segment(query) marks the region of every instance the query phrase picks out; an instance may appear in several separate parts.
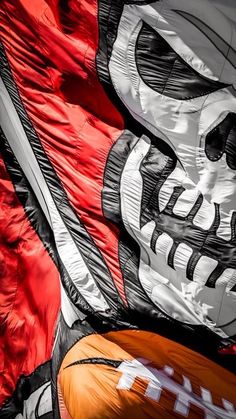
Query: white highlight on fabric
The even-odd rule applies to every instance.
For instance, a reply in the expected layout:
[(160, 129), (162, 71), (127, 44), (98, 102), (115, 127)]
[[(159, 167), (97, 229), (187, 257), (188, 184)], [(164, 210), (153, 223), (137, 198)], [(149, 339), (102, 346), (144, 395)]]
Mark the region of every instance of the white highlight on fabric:
[(193, 281), (197, 282), (200, 284), (204, 285), (207, 281), (210, 275), (214, 270), (218, 264), (218, 261), (214, 259), (210, 258), (206, 256), (201, 256), (201, 257), (198, 261), (194, 270), (193, 279)]
[(151, 246), (151, 241), (154, 230), (156, 226), (156, 224), (154, 220), (145, 224), (141, 229), (141, 231), (142, 243), (149, 247)]
[(225, 210), (224, 212), (220, 206), (220, 222), (219, 226), (217, 230), (217, 236), (218, 236), (227, 241), (231, 240), (232, 238), (232, 230), (231, 226), (232, 218), (233, 214), (236, 210), (231, 210), (230, 213), (225, 213)]
[(52, 410), (52, 398), (51, 389), (51, 385), (48, 384), (48, 387), (45, 388), (40, 400), (40, 402), (38, 408), (38, 413), (39, 417), (44, 415)]
[(183, 217), (187, 217), (191, 210), (194, 206), (197, 199), (199, 195), (199, 191), (195, 188), (190, 188), (192, 189), (188, 189), (184, 190), (178, 199), (173, 209), (173, 213), (176, 215)]
[(38, 389), (32, 393), (31, 394), (28, 399), (24, 401), (23, 412), (23, 417), (28, 419), (36, 419), (36, 408), (39, 400), (40, 398), (40, 402), (38, 407), (37, 412), (39, 416), (47, 413), (52, 412), (52, 404), (51, 383), (47, 382)]
[(191, 247), (184, 243), (180, 243), (177, 248), (174, 257), (174, 267), (178, 274), (179, 275), (181, 275), (182, 279), (186, 278), (186, 275), (187, 265), (191, 256), (192, 256), (193, 251), (191, 248)]
[(77, 308), (68, 297), (64, 288), (61, 283), (61, 310), (63, 314), (63, 316), (68, 326), (71, 327), (75, 321), (79, 320), (77, 319), (83, 320), (86, 316), (81, 312)]
[[(149, 296), (156, 306), (160, 308), (174, 319), (185, 323), (196, 324), (205, 324), (209, 327), (211, 326), (209, 322), (205, 319), (205, 314), (202, 310), (202, 307), (196, 305), (196, 301), (194, 305), (194, 300), (185, 298), (185, 296), (182, 292), (178, 290), (177, 286), (170, 282), (165, 284), (163, 280), (161, 284), (161, 276), (156, 272), (155, 278), (155, 282), (149, 283), (149, 288), (152, 287), (152, 292)], [(148, 294), (148, 282), (151, 279), (144, 275), (144, 272), (140, 269), (140, 280), (143, 286)], [(179, 282), (178, 278), (176, 276), (176, 282)], [(215, 324), (212, 324), (213, 329)]]
[(213, 203), (208, 203), (207, 199), (203, 198), (203, 201), (198, 211), (193, 220), (193, 224), (205, 230), (209, 230), (213, 223), (215, 218), (215, 207)]
[(236, 285), (236, 269), (228, 268), (224, 270), (224, 271), (218, 279), (215, 286), (220, 287), (224, 286), (226, 288), (225, 290), (226, 292), (230, 292), (231, 288), (233, 288), (234, 285)]
[(86, 265), (80, 252), (73, 240), (54, 202), (51, 194), (28, 140), (18, 115), (5, 86), (0, 78), (0, 116), (2, 129), (19, 163), (27, 178), (52, 229), (55, 239), (56, 246), (60, 257), (71, 279), (84, 298), (93, 309), (97, 311), (106, 311), (109, 307), (97, 286), (89, 270)]
[(156, 242), (155, 251), (158, 258), (160, 256), (158, 255), (163, 255), (165, 259), (166, 264), (168, 260), (168, 256), (174, 242), (172, 238), (167, 234), (166, 233), (162, 233), (158, 238)]
[(170, 376), (170, 377), (174, 375), (174, 369), (172, 367), (165, 365), (163, 369), (163, 371), (166, 375)]
[(120, 191), (122, 199), (121, 200), (121, 210), (123, 219), (126, 229), (130, 232), (132, 236), (140, 236), (140, 220), (141, 204), (143, 188), (142, 187), (142, 179), (141, 175), (139, 171), (140, 165), (143, 159), (147, 154), (149, 150), (150, 146), (150, 140), (145, 137), (141, 137), (134, 147), (127, 160), (121, 177), (121, 184)]

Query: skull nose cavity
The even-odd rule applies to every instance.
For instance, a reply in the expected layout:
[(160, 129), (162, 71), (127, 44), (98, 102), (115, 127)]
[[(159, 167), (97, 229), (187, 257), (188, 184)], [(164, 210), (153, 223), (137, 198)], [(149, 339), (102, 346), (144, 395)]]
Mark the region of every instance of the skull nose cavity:
[(205, 152), (207, 157), (210, 161), (215, 162), (222, 158), (223, 154), (226, 153), (226, 162), (230, 169), (236, 170), (236, 113), (228, 113), (226, 117), (214, 128), (207, 134), (205, 144)]

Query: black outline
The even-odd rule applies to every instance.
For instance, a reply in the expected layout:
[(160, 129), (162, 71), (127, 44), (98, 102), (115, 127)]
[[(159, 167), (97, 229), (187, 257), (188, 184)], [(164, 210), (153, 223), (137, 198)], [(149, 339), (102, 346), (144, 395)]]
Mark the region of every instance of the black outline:
[(92, 358), (88, 358), (79, 360), (67, 365), (64, 369), (79, 365), (91, 364), (96, 365), (104, 365), (109, 366), (114, 368), (118, 368), (119, 366), (123, 361), (120, 361), (111, 359), (96, 357)]

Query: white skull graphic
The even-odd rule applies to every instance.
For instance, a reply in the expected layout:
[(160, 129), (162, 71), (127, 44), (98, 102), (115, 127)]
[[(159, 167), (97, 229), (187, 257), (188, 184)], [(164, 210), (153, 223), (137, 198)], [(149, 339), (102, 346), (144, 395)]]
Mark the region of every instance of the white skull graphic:
[[(165, 0), (142, 5), (134, 4), (124, 5), (109, 63), (110, 76), (116, 92), (133, 117), (150, 132), (170, 145), (177, 156), (176, 166), (163, 182), (157, 193), (159, 216), (142, 225), (140, 221), (144, 183), (141, 171), (142, 164), (151, 149), (150, 139), (144, 135), (138, 139), (127, 160), (122, 174), (120, 187), (122, 219), (127, 230), (138, 243), (141, 250), (139, 273), (140, 282), (151, 300), (171, 317), (192, 324), (205, 324), (223, 337), (236, 334), (236, 254), (235, 246), (236, 162), (236, 98), (234, 87), (236, 80), (236, 25), (220, 10), (217, 1), (197, 0)], [(162, 216), (169, 209), (172, 215), (163, 222)], [(155, 242), (151, 244), (155, 230), (157, 231)], [(175, 229), (181, 229), (181, 235), (175, 234)]]

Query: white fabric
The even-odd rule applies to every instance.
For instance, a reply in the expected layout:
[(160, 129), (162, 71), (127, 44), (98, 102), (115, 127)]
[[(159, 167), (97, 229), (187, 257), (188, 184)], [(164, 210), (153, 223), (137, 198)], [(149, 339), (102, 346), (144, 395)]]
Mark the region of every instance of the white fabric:
[[(39, 416), (38, 417), (42, 416), (42, 415), (47, 413), (52, 412), (52, 404), (51, 383), (47, 382), (38, 389), (32, 393), (28, 399), (24, 401), (23, 413), (23, 417), (29, 419), (36, 419), (36, 409)], [(35, 408), (38, 407), (37, 409)]]

